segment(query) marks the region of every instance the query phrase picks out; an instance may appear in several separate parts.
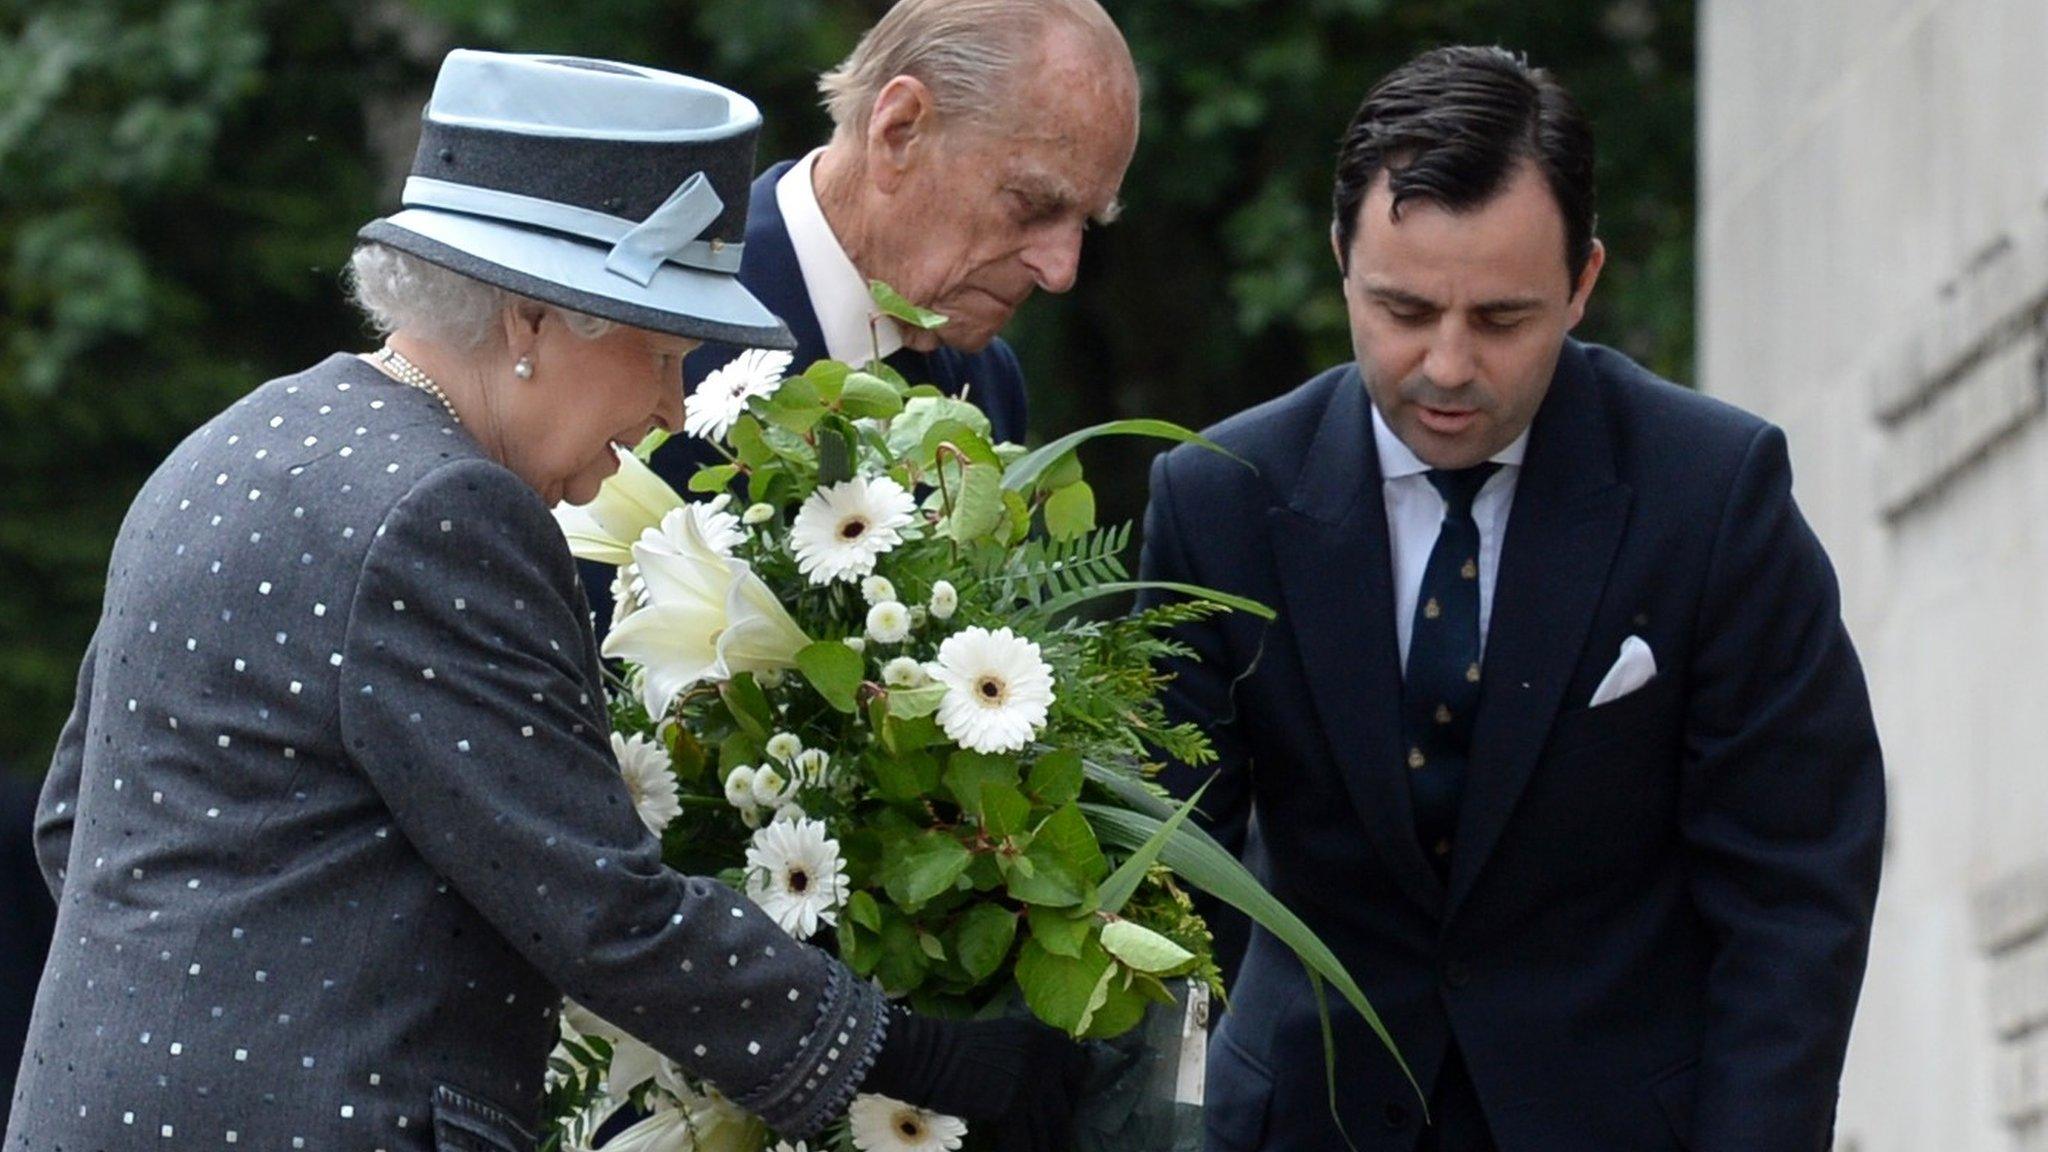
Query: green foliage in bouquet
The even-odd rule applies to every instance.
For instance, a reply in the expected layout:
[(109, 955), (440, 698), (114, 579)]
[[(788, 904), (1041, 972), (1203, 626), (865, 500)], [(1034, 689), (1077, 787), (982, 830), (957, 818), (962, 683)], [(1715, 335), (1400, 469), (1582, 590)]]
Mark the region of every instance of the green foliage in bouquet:
[[(923, 1013), (957, 1017), (1025, 1009), (1079, 1038), (1112, 1038), (1137, 1026), (1150, 1006), (1177, 1004), (1168, 982), (1194, 980), (1222, 993), (1210, 935), (1188, 898), (1189, 878), (1276, 930), (1378, 1030), (1381, 1025), (1334, 957), (1152, 783), (1161, 754), (1197, 767), (1215, 759), (1204, 733), (1166, 717), (1161, 660), (1186, 654), (1171, 628), (1225, 610), (1273, 616), (1263, 605), (1196, 587), (1174, 586), (1185, 598), (1122, 619), (1088, 619), (1073, 610), (1095, 598), (1138, 590), (1123, 561), (1130, 527), (1101, 525), (1075, 449), (1099, 435), (1142, 435), (1221, 449), (1165, 421), (1126, 420), (1066, 436), (1034, 451), (992, 441), (988, 419), (971, 403), (907, 381), (877, 359), (864, 368), (823, 360), (787, 378), (788, 355), (750, 350), (706, 380), (689, 399), (684, 432), (713, 444), (723, 460), (694, 474), (686, 501), (629, 451), (592, 505), (557, 510), (574, 553), (618, 566), (615, 621), (603, 650), (626, 669), (612, 700), (622, 768), (672, 867), (732, 882), (796, 937), (832, 948), (852, 969)], [(602, 1023), (569, 1034), (553, 1077), (555, 1114), (590, 1119), (595, 1105), (623, 1098), (616, 1065), (588, 1037), (623, 1038)], [(913, 325), (939, 322), (877, 284), (878, 308)], [(608, 1091), (591, 1078), (610, 1064)]]

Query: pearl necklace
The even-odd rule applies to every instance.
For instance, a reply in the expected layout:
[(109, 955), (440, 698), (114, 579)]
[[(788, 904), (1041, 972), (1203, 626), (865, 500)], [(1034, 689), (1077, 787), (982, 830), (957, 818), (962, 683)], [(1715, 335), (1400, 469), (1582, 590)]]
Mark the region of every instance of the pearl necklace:
[(451, 419), (459, 425), (463, 422), (449, 398), (437, 383), (423, 371), (391, 346), (386, 345), (376, 359), (378, 366), (395, 379), (430, 395), (438, 400)]

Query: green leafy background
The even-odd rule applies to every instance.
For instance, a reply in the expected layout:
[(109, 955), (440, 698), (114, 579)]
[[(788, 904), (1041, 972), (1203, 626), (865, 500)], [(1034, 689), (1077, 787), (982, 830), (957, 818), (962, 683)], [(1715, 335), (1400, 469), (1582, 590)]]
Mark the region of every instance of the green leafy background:
[[(797, 154), (826, 135), (812, 83), (887, 6), (877, 0), (472, 0), (0, 0), (0, 745), (0, 762), (38, 772), (68, 705), (76, 664), (97, 613), (107, 553), (125, 507), (152, 467), (192, 428), (256, 383), (366, 340), (337, 287), (354, 228), (391, 204), (435, 62), (455, 45), (617, 56), (700, 74), (748, 91), (767, 114), (761, 161)], [(1372, 80), (1419, 49), (1453, 41), (1497, 42), (1524, 49), (1565, 78), (1594, 119), (1602, 148), (1602, 231), (1611, 259), (1584, 332), (1685, 380), (1693, 349), (1694, 2), (1683, 0), (1106, 0), (1137, 55), (1145, 86), (1144, 133), (1125, 187), (1125, 220), (1091, 236), (1075, 292), (1028, 303), (1010, 332), (1030, 375), (1037, 438), (1118, 417), (1154, 416), (1197, 427), (1284, 390), (1349, 352), (1326, 236), (1331, 161), (1337, 134)], [(1088, 449), (1090, 485), (1103, 523), (1120, 523), (1141, 510), (1148, 442), (1114, 437)]]

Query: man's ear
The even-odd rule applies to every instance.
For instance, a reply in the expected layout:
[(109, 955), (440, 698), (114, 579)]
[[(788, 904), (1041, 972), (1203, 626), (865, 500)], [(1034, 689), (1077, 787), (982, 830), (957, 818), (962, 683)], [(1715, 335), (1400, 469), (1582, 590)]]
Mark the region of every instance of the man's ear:
[(866, 137), (867, 167), (870, 177), (884, 193), (893, 193), (924, 152), (931, 148), (937, 125), (935, 104), (931, 92), (923, 82), (912, 76), (899, 75), (888, 82), (877, 96), (870, 114)]
[(1583, 317), (1586, 306), (1604, 265), (1604, 244), (1596, 238), (1592, 243), (1586, 265), (1579, 275), (1570, 303), (1568, 330), (1576, 327)]

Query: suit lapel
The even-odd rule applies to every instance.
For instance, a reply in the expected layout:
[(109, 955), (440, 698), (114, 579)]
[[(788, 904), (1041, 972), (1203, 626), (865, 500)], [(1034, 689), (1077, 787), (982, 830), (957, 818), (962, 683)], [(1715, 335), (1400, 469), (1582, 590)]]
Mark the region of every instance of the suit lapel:
[(772, 312), (785, 321), (798, 345), (794, 353), (793, 370), (798, 372), (827, 355), (823, 333), (809, 298), (799, 263), (775, 194), (775, 186), (794, 163), (786, 161), (776, 164), (756, 178), (751, 187), (746, 244), (740, 275), (741, 282)]
[(1400, 770), (1401, 686), (1387, 522), (1365, 388), (1354, 367), (1337, 380), (1290, 505), (1272, 509), (1269, 519), (1287, 620), (1294, 633), (1323, 732), (1361, 822), (1400, 886), (1432, 915), (1442, 905), (1443, 887), (1423, 856), (1413, 831), (1406, 773)]
[(1627, 522), (1633, 491), (1618, 481), (1603, 404), (1581, 347), (1567, 341), (1550, 391), (1535, 422), (1510, 514), (1486, 644), (1484, 682), (1475, 725), (1446, 914), (1455, 914), (1493, 849), (1534, 769), (1582, 652)]

